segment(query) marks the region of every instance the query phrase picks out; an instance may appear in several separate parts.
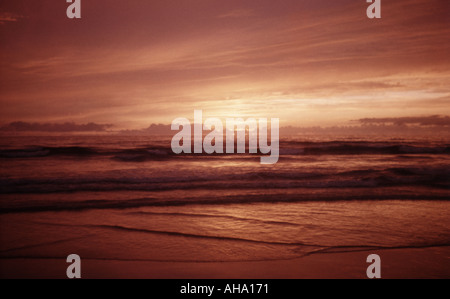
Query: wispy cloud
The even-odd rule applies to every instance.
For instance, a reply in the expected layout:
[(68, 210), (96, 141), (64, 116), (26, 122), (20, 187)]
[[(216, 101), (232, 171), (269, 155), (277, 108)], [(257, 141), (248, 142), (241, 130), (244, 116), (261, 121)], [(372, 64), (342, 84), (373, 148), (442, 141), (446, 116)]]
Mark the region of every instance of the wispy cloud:
[[(15, 0), (7, 3), (3, 9), (27, 16), (10, 31), (8, 26), (0, 26), (0, 35), (6, 47), (0, 47), (0, 99), (2, 106), (0, 117), (7, 122), (19, 119), (30, 121), (54, 122), (68, 120), (78, 122), (137, 122), (130, 128), (154, 122), (166, 123), (175, 117), (191, 114), (195, 107), (217, 116), (235, 114), (269, 116), (275, 114), (292, 125), (347, 121), (351, 119), (437, 114), (447, 110), (450, 97), (449, 72), (450, 31), (447, 4), (440, 0), (401, 0), (383, 3), (383, 17), (379, 20), (368, 20), (365, 13), (368, 3), (349, 0), (298, 1), (286, 0), (282, 5), (273, 1), (239, 1), (202, 0), (191, 2), (143, 1), (114, 2), (99, 0), (95, 4), (86, 4), (83, 9), (85, 17), (80, 23), (70, 22), (59, 9), (42, 10), (36, 1)], [(5, 22), (18, 22), (20, 15), (3, 15)]]
[(0, 127), (0, 131), (26, 132), (103, 132), (113, 126), (110, 124), (103, 124), (89, 123), (85, 124), (65, 123), (31, 123), (27, 122), (17, 121), (4, 126)]
[(450, 126), (450, 117), (448, 116), (432, 115), (434, 116), (418, 117), (409, 117), (387, 118), (366, 118), (357, 120), (362, 124), (391, 124), (400, 126), (407, 125), (431, 126), (442, 126), (446, 127)]
[(8, 22), (16, 22), (23, 18), (23, 16), (17, 14), (6, 12), (0, 12), (0, 24), (4, 24)]

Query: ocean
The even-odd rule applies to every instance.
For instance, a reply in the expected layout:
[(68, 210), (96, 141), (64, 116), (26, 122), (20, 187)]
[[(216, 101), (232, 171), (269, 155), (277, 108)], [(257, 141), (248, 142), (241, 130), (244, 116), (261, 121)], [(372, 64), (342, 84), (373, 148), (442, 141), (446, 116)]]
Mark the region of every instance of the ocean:
[(400, 248), (450, 247), (450, 145), (446, 140), (406, 139), (366, 140), (358, 138), (320, 139), (296, 137), (280, 140), (280, 159), (275, 165), (261, 165), (259, 154), (230, 154), (218, 155), (172, 154), (169, 137), (101, 135), (97, 136), (3, 136), (0, 141), (0, 259), (64, 259), (73, 252), (83, 259), (121, 261), (194, 262), (276, 261), (300, 258), (306, 255)]

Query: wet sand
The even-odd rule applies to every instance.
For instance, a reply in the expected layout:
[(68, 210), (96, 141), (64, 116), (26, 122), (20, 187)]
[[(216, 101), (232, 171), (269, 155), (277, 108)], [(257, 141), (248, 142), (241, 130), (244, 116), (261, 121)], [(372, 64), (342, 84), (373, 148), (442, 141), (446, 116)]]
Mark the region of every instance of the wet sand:
[[(381, 278), (392, 279), (450, 278), (450, 247), (445, 247), (438, 247), (410, 249), (393, 249), (355, 252), (314, 254), (295, 259), (280, 261), (243, 262), (233, 262), (219, 263), (215, 262), (201, 263), (195, 263), (132, 261), (86, 260), (81, 257), (81, 268), (82, 278), (91, 279), (103, 278), (108, 279), (127, 279), (131, 278), (148, 279), (363, 279), (367, 278), (366, 270), (370, 263), (365, 263), (368, 255), (374, 253), (379, 255), (381, 259)], [(66, 278), (66, 269), (69, 264), (63, 259), (0, 259), (1, 278)]]

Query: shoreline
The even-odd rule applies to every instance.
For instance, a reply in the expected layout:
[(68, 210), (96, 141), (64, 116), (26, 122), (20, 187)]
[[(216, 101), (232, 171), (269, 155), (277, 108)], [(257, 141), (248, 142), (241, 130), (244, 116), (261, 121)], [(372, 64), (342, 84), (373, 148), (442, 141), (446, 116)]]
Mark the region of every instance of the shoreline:
[[(378, 254), (381, 259), (381, 278), (392, 279), (450, 279), (450, 245), (442, 247), (370, 250), (366, 251), (335, 253), (317, 253), (298, 258), (288, 260), (241, 262), (166, 262), (144, 261), (90, 260), (81, 258), (81, 277), (87, 279), (367, 279), (366, 270), (370, 263), (365, 262), (368, 254)], [(64, 259), (15, 258), (11, 259), (3, 258), (0, 262), (0, 278), (39, 279), (66, 279), (66, 270), (69, 265)]]

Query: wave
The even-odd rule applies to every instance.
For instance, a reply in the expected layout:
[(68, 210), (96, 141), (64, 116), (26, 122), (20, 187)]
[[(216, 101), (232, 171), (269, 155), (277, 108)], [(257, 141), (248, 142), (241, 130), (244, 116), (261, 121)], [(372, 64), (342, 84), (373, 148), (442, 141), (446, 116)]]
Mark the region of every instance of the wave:
[[(67, 224), (47, 222), (33, 222), (34, 224), (41, 225), (63, 227), (96, 228), (129, 232), (172, 236), (199, 239), (213, 239), (221, 241), (231, 241), (262, 244), (286, 246), (305, 247), (309, 247), (311, 251), (310, 254), (321, 253), (328, 253), (347, 252), (371, 250), (392, 249), (412, 249), (434, 247), (446, 247), (450, 246), (450, 243), (446, 242), (426, 244), (406, 244), (378, 245), (368, 244), (346, 245), (337, 245), (301, 242), (297, 241), (292, 242), (278, 241), (261, 240), (238, 237), (225, 236), (202, 234), (190, 233), (175, 231), (160, 230), (131, 227), (119, 225), (95, 224)], [(90, 236), (95, 236), (95, 233), (88, 236), (72, 238), (39, 244), (31, 245), (24, 247), (14, 248), (2, 251), (3, 252), (32, 248), (42, 246), (51, 245), (76, 240), (83, 239)]]
[[(355, 252), (389, 250), (402, 249), (414, 249), (444, 247), (450, 247), (450, 243), (446, 242), (438, 243), (408, 244), (376, 245), (371, 244), (343, 245), (313, 244), (302, 242), (288, 242), (261, 240), (236, 237), (187, 233), (175, 231), (155, 230), (115, 225), (90, 224), (78, 225), (36, 222), (36, 224), (44, 225), (57, 226), (79, 227), (120, 231), (127, 233), (131, 233), (161, 235), (174, 237), (221, 241), (222, 242), (229, 242), (248, 243), (272, 246), (276, 250), (289, 250), (289, 254), (283, 254), (279, 251), (280, 254), (269, 257), (253, 257), (226, 259), (222, 260), (210, 257), (188, 258), (179, 257), (175, 258), (123, 258), (119, 256), (109, 257), (107, 253), (105, 257), (99, 257), (83, 255), (83, 259), (90, 260), (144, 261), (173, 262), (225, 262), (248, 261), (259, 261), (290, 260), (316, 254), (351, 253)], [(26, 250), (63, 243), (86, 238), (84, 237), (66, 239), (14, 248), (10, 248), (0, 252), (0, 259), (16, 259), (20, 258), (33, 259), (43, 259), (62, 258), (55, 256), (28, 254)], [(16, 252), (25, 250), (23, 254)]]
[[(212, 239), (222, 241), (234, 241), (239, 242), (272, 245), (277, 245), (293, 247), (307, 247), (311, 248), (309, 254), (320, 253), (329, 253), (348, 252), (385, 249), (408, 249), (430, 247), (443, 247), (450, 246), (450, 243), (428, 244), (406, 245), (387, 246), (375, 245), (337, 245), (317, 244), (313, 244), (302, 242), (290, 242), (274, 241), (250, 239), (246, 238), (222, 236), (199, 234), (188, 233), (172, 231), (158, 230), (154, 230), (139, 228), (129, 227), (118, 225), (66, 225), (70, 226), (116, 230), (128, 232), (144, 233), (162, 235), (202, 239)], [(61, 226), (61, 224), (56, 224), (54, 225)]]
[(262, 220), (253, 218), (240, 217), (228, 215), (203, 214), (193, 213), (168, 212), (150, 212), (139, 211), (135, 212), (130, 212), (131, 214), (144, 215), (157, 215), (170, 216), (193, 217), (216, 218), (222, 218), (241, 221), (260, 223), (267, 224), (293, 226), (300, 226), (299, 224), (295, 223), (288, 222), (282, 221)]
[(89, 147), (76, 146), (62, 147), (32, 147), (17, 149), (10, 149), (0, 150), (0, 158), (26, 158), (54, 156), (90, 156), (98, 154), (101, 154), (94, 149)]
[(324, 155), (355, 155), (374, 154), (379, 155), (422, 154), (450, 154), (450, 148), (449, 144), (431, 145), (400, 143), (386, 142), (368, 142), (364, 141), (358, 142), (350, 142), (333, 141), (329, 142), (280, 142), (280, 152), (281, 154)]
[(83, 237), (75, 237), (58, 240), (29, 245), (11, 248), (5, 249), (6, 250), (1, 250), (0, 253), (15, 252), (13, 251), (22, 250), (33, 249), (45, 246), (54, 245), (60, 244), (72, 241), (84, 239), (87, 237), (85, 236)]
[(91, 173), (84, 173), (71, 177), (4, 178), (0, 178), (0, 194), (30, 194), (61, 193), (90, 191), (99, 192), (124, 191), (157, 191), (182, 190), (275, 189), (310, 188), (359, 188), (405, 186), (422, 186), (443, 189), (450, 189), (450, 169), (445, 165), (436, 165), (432, 166), (413, 166), (358, 169), (339, 172), (335, 172), (326, 168), (320, 168), (302, 172), (296, 169), (277, 169), (272, 172), (268, 172), (263, 169), (241, 168), (231, 171), (209, 169), (199, 172), (195, 169), (178, 172), (174, 169), (162, 171), (144, 171), (140, 172), (134, 169), (117, 171), (115, 170)]
[(405, 249), (418, 249), (425, 248), (446, 247), (450, 247), (450, 243), (440, 243), (438, 244), (428, 244), (414, 245), (392, 246), (373, 246), (369, 245), (349, 246), (329, 246), (316, 250), (310, 252), (305, 254), (306, 255), (318, 254), (341, 253), (348, 253), (362, 251), (384, 250)]
[(317, 202), (349, 201), (356, 200), (362, 201), (379, 200), (440, 200), (445, 201), (449, 200), (447, 192), (437, 193), (412, 193), (408, 190), (404, 191), (394, 191), (390, 190), (385, 193), (373, 188), (364, 188), (359, 192), (346, 192), (347, 190), (340, 192), (336, 189), (326, 192), (319, 192), (316, 190), (301, 192), (294, 194), (285, 193), (285, 194), (276, 193), (268, 194), (222, 195), (216, 195), (211, 197), (191, 198), (169, 198), (151, 197), (125, 200), (119, 199), (108, 199), (76, 201), (70, 200), (45, 201), (39, 202), (37, 201), (7, 204), (9, 202), (2, 202), (0, 209), (0, 214), (15, 213), (59, 212), (62, 211), (77, 211), (110, 209), (121, 210), (145, 207), (162, 207), (196, 205), (217, 205), (240, 204), (263, 203), (300, 202), (308, 202), (312, 201)]
[[(146, 147), (128, 148), (129, 149), (115, 148), (110, 146), (105, 148), (84, 146), (64, 146), (58, 147), (36, 146), (14, 149), (4, 149), (0, 150), (0, 158), (8, 159), (21, 158), (36, 158), (60, 156), (77, 158), (84, 157), (106, 156), (117, 161), (130, 162), (138, 162), (152, 160), (160, 160), (171, 159), (182, 156), (219, 158), (225, 156), (231, 156), (237, 159), (249, 156), (254, 156), (257, 154), (214, 154), (210, 155), (206, 154), (185, 154), (177, 155), (173, 153), (169, 143), (166, 145), (154, 145)], [(385, 142), (344, 142), (340, 141), (330, 142), (291, 142), (282, 141), (280, 144), (280, 156), (335, 155), (393, 155), (446, 154), (450, 154), (450, 145), (446, 144), (434, 145), (412, 144), (408, 144)]]
[(235, 241), (248, 243), (252, 243), (272, 245), (300, 246), (315, 247), (319, 246), (304, 243), (300, 242), (286, 242), (270, 241), (232, 237), (223, 236), (205, 235), (189, 233), (177, 232), (173, 231), (155, 230), (128, 227), (116, 225), (84, 225), (84, 227), (95, 228), (101, 228), (131, 232), (146, 233), (163, 235), (184, 237), (200, 239), (212, 239), (222, 241)]
[[(262, 257), (264, 258), (255, 257), (241, 258), (237, 257), (230, 260), (217, 258), (201, 259), (192, 259), (180, 257), (178, 258), (140, 258), (118, 257), (100, 257), (83, 255), (83, 260), (104, 261), (133, 262), (151, 262), (174, 263), (213, 263), (258, 262), (280, 261), (293, 260), (316, 254), (350, 253), (357, 252), (379, 251), (404, 249), (408, 250), (433, 248), (440, 247), (450, 247), (450, 244), (429, 244), (431, 245), (403, 246), (360, 246), (343, 246), (329, 247), (317, 250), (312, 250), (308, 252), (303, 252), (286, 256), (279, 255), (275, 255), (272, 257)], [(24, 259), (37, 260), (41, 259), (46, 260), (52, 259), (57, 260), (65, 260), (67, 256), (27, 254), (15, 254), (1, 255), (0, 253), (0, 259), (6, 260), (11, 259)]]
[(80, 146), (45, 147), (38, 146), (29, 147), (16, 149), (6, 149), (0, 150), (0, 158), (29, 158), (52, 157), (71, 157), (78, 158), (87, 157), (107, 156), (113, 159), (125, 161), (142, 161), (153, 158), (161, 158), (170, 154), (172, 154), (170, 148), (155, 147), (145, 148), (117, 149), (111, 148), (100, 148)]

